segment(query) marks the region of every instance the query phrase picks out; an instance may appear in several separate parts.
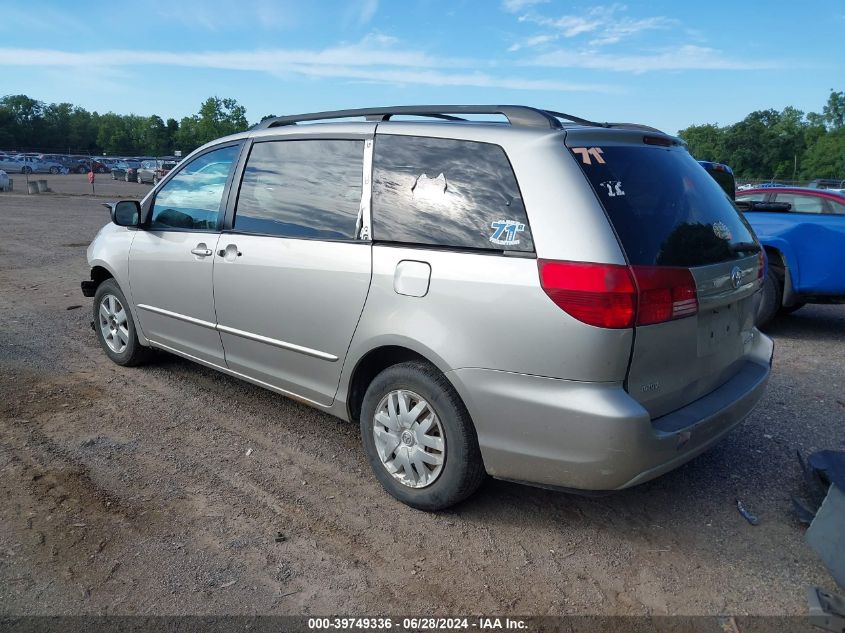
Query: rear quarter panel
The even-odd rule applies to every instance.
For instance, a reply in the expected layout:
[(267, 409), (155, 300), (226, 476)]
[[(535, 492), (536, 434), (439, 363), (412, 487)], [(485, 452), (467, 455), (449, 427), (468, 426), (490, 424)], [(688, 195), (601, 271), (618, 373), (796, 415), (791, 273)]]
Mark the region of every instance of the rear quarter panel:
[(794, 290), (800, 294), (809, 294), (839, 296), (845, 295), (845, 216), (757, 212), (750, 212), (745, 215), (761, 242), (766, 246), (775, 248), (782, 253), (790, 270)]

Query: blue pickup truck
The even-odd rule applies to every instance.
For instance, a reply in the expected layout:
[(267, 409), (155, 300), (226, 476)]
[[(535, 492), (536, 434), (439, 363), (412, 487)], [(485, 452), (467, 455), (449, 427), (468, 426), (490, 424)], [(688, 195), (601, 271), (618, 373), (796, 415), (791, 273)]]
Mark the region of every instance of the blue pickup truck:
[(845, 192), (837, 190), (780, 186), (776, 187), (762, 187), (735, 192), (734, 178), (730, 167), (719, 163), (698, 161), (737, 203), (765, 249), (768, 261), (768, 271), (758, 312), (758, 325), (765, 326), (779, 313), (791, 313), (808, 303), (845, 303)]
[(766, 250), (769, 272), (763, 291), (757, 323), (765, 326), (778, 312), (785, 313), (793, 312), (807, 303), (845, 303), (845, 195), (829, 190), (803, 188), (781, 187), (776, 189), (750, 189), (739, 192), (736, 197), (737, 202)]

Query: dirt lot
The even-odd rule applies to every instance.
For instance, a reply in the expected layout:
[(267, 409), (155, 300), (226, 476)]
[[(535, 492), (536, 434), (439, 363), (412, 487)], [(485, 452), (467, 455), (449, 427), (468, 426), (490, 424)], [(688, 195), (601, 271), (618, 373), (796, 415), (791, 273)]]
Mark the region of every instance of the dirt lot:
[[(79, 281), (87, 276), (84, 248), (108, 217), (97, 197), (0, 194), (0, 506), (0, 613), (223, 614), (432, 613), (605, 614), (804, 614), (806, 586), (814, 583), (833, 588), (833, 580), (803, 541), (804, 530), (790, 515), (790, 496), (801, 490), (795, 452), (842, 446), (845, 411), (845, 307), (808, 307), (782, 320), (771, 330), (776, 340), (775, 370), (766, 398), (748, 421), (717, 447), (677, 471), (635, 489), (602, 498), (584, 498), (490, 480), (474, 498), (449, 512), (426, 515), (394, 502), (373, 479), (360, 449), (357, 428), (258, 388), (165, 354), (143, 368), (125, 369), (108, 362), (89, 327), (91, 300), (80, 296)], [(103, 179), (105, 193), (124, 198), (142, 192), (140, 186)], [(84, 177), (62, 177), (60, 191), (84, 193)], [(737, 497), (761, 519), (754, 528), (735, 510)]]

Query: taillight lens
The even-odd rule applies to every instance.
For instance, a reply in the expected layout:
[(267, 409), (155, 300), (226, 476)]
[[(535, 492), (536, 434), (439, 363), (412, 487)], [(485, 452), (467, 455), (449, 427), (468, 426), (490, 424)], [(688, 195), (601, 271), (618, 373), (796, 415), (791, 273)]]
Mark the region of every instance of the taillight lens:
[(620, 265), (608, 265), (591, 263), (538, 260), (541, 284), (542, 288), (555, 304), (575, 318), (585, 323), (599, 327), (619, 329), (632, 327), (634, 322), (636, 295), (636, 290), (628, 267)]
[(767, 257), (764, 250), (762, 248), (758, 253), (758, 270), (757, 279), (762, 279), (766, 277), (768, 264)]
[(631, 328), (635, 325), (648, 325), (691, 316), (698, 312), (698, 304), (695, 284), (691, 271), (685, 268), (633, 266), (545, 260), (540, 259), (538, 263), (542, 288), (555, 304), (575, 318), (585, 323), (599, 327), (615, 329)]
[(638, 308), (636, 321), (637, 325), (648, 325), (691, 316), (698, 312), (698, 303), (695, 282), (690, 270), (686, 268), (636, 266), (632, 268), (639, 294)]

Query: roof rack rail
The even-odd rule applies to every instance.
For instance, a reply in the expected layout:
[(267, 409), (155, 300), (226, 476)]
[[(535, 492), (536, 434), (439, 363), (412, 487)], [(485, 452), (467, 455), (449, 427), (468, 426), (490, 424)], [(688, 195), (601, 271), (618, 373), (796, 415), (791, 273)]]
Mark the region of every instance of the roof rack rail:
[(372, 121), (388, 121), (392, 117), (398, 115), (428, 117), (451, 121), (461, 121), (466, 119), (456, 115), (495, 114), (504, 116), (512, 126), (524, 127), (558, 129), (562, 127), (559, 119), (564, 119), (584, 125), (605, 126), (606, 124), (597, 123), (562, 113), (544, 110), (527, 106), (513, 105), (407, 105), (399, 106), (327, 111), (269, 118), (257, 124), (253, 129), (258, 130), (290, 125), (302, 122), (363, 117)]

